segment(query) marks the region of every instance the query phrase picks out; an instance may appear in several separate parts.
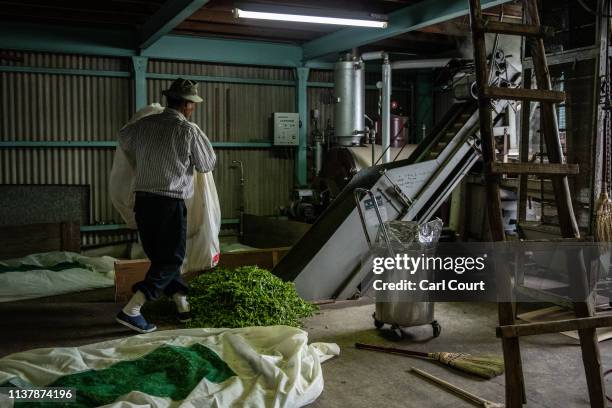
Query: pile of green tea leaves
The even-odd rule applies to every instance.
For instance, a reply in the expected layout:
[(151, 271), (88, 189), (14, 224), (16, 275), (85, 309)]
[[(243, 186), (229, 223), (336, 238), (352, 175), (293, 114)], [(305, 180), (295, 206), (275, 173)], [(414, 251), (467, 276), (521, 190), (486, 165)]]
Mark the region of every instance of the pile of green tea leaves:
[(254, 266), (243, 266), (233, 270), (221, 268), (202, 274), (190, 282), (190, 293), (188, 297), (191, 306), (192, 320), (187, 326), (192, 327), (224, 327), (231, 328), (253, 326), (285, 325), (297, 327), (301, 326), (300, 319), (311, 316), (316, 312), (317, 307), (301, 299), (295, 289), (293, 283), (283, 281), (267, 270)]

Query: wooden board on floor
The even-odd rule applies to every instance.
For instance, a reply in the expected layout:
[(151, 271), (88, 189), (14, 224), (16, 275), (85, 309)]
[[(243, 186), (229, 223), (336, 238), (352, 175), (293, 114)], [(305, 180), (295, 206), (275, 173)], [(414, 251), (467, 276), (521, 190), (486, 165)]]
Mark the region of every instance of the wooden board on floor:
[[(574, 319), (575, 315), (573, 311), (562, 308), (558, 306), (554, 306), (536, 310), (517, 315), (518, 319), (531, 323)], [(597, 331), (597, 335), (598, 343), (612, 338), (612, 328), (599, 328)], [(578, 331), (570, 331), (568, 332), (562, 332), (560, 333), (574, 339), (579, 340)]]

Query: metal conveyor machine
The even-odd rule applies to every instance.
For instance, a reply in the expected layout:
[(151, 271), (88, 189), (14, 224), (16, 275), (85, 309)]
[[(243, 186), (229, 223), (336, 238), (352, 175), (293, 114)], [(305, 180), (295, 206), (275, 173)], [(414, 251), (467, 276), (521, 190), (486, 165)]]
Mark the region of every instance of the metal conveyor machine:
[[(370, 265), (362, 263), (362, 258), (368, 251), (353, 195), (354, 188), (370, 189), (386, 212), (387, 219), (413, 220), (423, 222), (430, 219), (479, 158), (478, 143), (478, 111), (474, 100), (455, 104), (441, 121), (406, 159), (363, 169), (354, 176), (296, 245), (282, 259), (272, 272), (286, 281), (293, 281), (299, 294), (307, 300), (336, 299), (347, 299), (357, 294), (359, 285), (369, 272)], [(362, 201), (370, 234), (374, 236), (377, 223), (372, 206)]]

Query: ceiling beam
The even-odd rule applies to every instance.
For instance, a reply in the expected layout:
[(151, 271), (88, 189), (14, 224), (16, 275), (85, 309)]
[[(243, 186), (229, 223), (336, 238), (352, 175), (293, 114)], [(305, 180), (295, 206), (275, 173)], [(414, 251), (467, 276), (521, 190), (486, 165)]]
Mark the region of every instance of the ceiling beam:
[[(127, 57), (138, 55), (135, 32), (126, 30), (115, 30), (78, 27), (65, 27), (20, 23), (0, 23), (0, 49), (67, 54), (76, 54), (121, 57)], [(301, 66), (302, 50), (300, 46), (267, 42), (208, 38), (171, 35), (165, 35), (147, 49), (140, 51), (141, 56), (170, 60), (183, 60), (250, 65), (291, 67)]]
[[(345, 28), (306, 43), (303, 46), (304, 59), (308, 60), (330, 54), (339, 52), (395, 36), (465, 15), (469, 12), (468, 0), (424, 0), (418, 3), (405, 7), (389, 14), (388, 19), (389, 23), (387, 29), (363, 28)], [(482, 7), (487, 8), (505, 3), (512, 0), (481, 0)]]
[(294, 67), (301, 66), (302, 56), (302, 50), (300, 46), (259, 41), (230, 40), (226, 39), (195, 37), (191, 36), (166, 35), (140, 54), (151, 58), (200, 61), (252, 65)]
[(100, 29), (89, 27), (75, 27), (22, 23), (3, 22), (0, 26), (0, 49), (44, 52), (125, 57), (135, 55), (134, 32), (130, 30), (118, 30)]
[(140, 34), (140, 41), (139, 48), (144, 49), (148, 48), (164, 36), (169, 33), (177, 26), (184, 21), (202, 7), (210, 0), (166, 0), (162, 7), (151, 17), (143, 24)]

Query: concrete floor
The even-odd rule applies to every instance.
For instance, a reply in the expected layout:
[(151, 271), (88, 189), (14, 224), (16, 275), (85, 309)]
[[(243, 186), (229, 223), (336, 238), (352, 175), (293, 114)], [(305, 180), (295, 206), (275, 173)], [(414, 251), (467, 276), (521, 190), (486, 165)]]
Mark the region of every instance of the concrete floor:
[[(494, 337), (497, 315), (495, 304), (450, 303), (436, 304), (436, 319), (443, 325), (440, 338), (432, 339), (430, 326), (409, 329), (407, 338), (396, 342), (388, 332), (374, 329), (371, 316), (374, 306), (363, 301), (322, 306), (321, 312), (304, 323), (312, 341), (337, 342), (341, 348), (341, 356), (324, 363), (325, 390), (312, 408), (405, 407), (469, 407), (473, 405), (447, 393), (409, 372), (411, 367), (418, 367), (492, 401), (503, 402), (504, 395), (503, 376), (488, 381), (476, 379), (429, 361), (355, 349), (354, 342), (360, 342), (394, 346), (424, 351), (459, 351), (475, 353), (501, 353), (500, 341)], [(81, 345), (132, 334), (115, 323), (113, 317), (120, 307), (112, 302), (112, 291), (104, 290), (47, 299), (0, 304), (0, 356), (23, 350), (40, 347)], [(562, 335), (544, 335), (523, 339), (521, 344), (529, 407), (571, 408), (589, 406), (578, 341)], [(612, 368), (612, 342), (603, 342), (600, 346), (604, 367)], [(156, 322), (161, 329), (174, 328), (172, 323)]]

